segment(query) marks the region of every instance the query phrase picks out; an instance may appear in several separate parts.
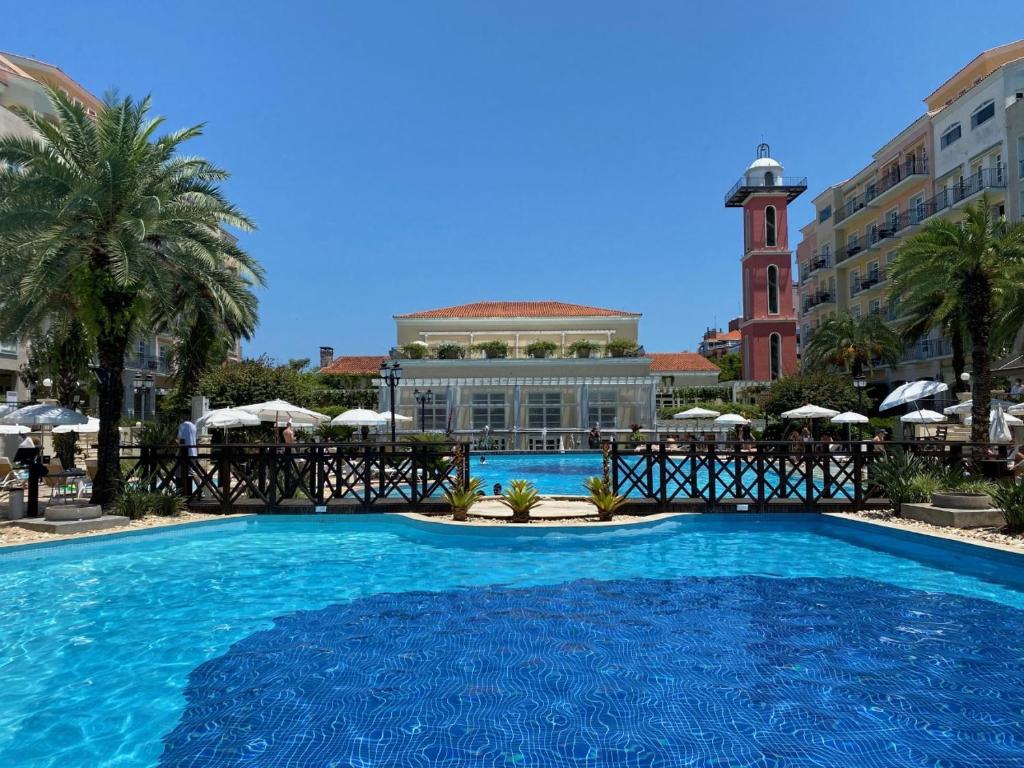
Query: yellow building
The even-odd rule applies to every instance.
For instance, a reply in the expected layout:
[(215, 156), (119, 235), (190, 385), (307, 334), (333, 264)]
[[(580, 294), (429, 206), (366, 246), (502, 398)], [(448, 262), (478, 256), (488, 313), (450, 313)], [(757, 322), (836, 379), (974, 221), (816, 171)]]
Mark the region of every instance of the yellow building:
[[(872, 313), (894, 322), (899, 315), (898, 301), (888, 293), (887, 271), (902, 243), (933, 216), (959, 220), (966, 205), (988, 194), (996, 215), (1020, 220), (1024, 206), (1024, 193), (1020, 192), (1024, 163), (1024, 40), (984, 52), (925, 98), (926, 111), (875, 152), (870, 163), (852, 177), (826, 189), (813, 199), (816, 217), (801, 229), (802, 240), (797, 249), (799, 280), (799, 323), (802, 342), (806, 345), (824, 320), (845, 311), (857, 317)], [(951, 379), (950, 344), (936, 330), (904, 350), (900, 364), (874, 370), (873, 377), (890, 383), (924, 377)]]

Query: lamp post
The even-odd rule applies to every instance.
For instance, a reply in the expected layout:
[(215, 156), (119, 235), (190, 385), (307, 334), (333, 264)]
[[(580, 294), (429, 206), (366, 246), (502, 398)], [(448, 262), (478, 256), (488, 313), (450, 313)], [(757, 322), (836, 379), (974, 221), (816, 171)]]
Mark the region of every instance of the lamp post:
[(429, 387), (426, 391), (414, 390), (414, 396), (420, 407), (421, 423), (421, 432), (425, 432), (425, 405), (433, 402), (433, 394)]
[(380, 374), (383, 381), (388, 385), (390, 397), (391, 429), (391, 439), (392, 443), (396, 443), (396, 422), (395, 418), (396, 396), (396, 387), (401, 378), (402, 370), (400, 363), (396, 360), (383, 360), (380, 366)]
[[(865, 376), (858, 376), (853, 379), (853, 384), (858, 393), (858, 412), (863, 413), (863, 396), (867, 383)], [(862, 426), (858, 425), (858, 435), (862, 438), (863, 434), (860, 430)]]

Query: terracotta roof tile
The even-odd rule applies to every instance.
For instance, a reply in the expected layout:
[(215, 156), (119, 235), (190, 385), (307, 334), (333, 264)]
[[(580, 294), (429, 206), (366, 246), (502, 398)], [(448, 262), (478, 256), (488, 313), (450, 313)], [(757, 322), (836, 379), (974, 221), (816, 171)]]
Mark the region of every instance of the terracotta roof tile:
[(704, 357), (694, 352), (675, 352), (673, 353), (648, 353), (647, 357), (652, 360), (651, 373), (668, 372), (718, 372), (720, 369)]
[(349, 375), (363, 375), (378, 374), (381, 362), (387, 358), (382, 355), (359, 355), (355, 356), (338, 356), (327, 366), (321, 369), (321, 373)]
[(401, 318), (526, 318), (551, 317), (639, 317), (638, 313), (553, 301), (482, 301), (395, 316)]

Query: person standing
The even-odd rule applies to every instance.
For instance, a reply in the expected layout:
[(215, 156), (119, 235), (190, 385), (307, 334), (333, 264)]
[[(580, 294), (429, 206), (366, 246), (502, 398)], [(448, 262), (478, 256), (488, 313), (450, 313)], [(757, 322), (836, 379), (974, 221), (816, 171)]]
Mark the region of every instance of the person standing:
[(292, 420), (290, 418), (287, 422), (286, 426), (282, 433), (283, 440), (286, 445), (294, 444), (296, 438)]
[(180, 448), (177, 476), (177, 484), (180, 493), (186, 496), (191, 496), (191, 462), (198, 457), (197, 432), (195, 424), (186, 416), (178, 427), (177, 437)]
[(598, 424), (594, 424), (589, 433), (588, 438), (588, 447), (591, 449), (597, 449), (601, 447), (601, 432)]

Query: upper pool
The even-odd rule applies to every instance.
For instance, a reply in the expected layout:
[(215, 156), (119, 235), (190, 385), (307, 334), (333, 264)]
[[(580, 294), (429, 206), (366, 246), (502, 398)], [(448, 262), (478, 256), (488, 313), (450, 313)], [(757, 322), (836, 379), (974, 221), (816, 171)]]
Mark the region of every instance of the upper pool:
[(167, 766), (676, 766), (1014, 766), (1024, 764), (1024, 579), (1020, 557), (819, 516), (688, 516), (619, 529), (457, 529), (390, 516), (265, 517), (53, 546), (0, 550), (0, 765), (48, 768)]

